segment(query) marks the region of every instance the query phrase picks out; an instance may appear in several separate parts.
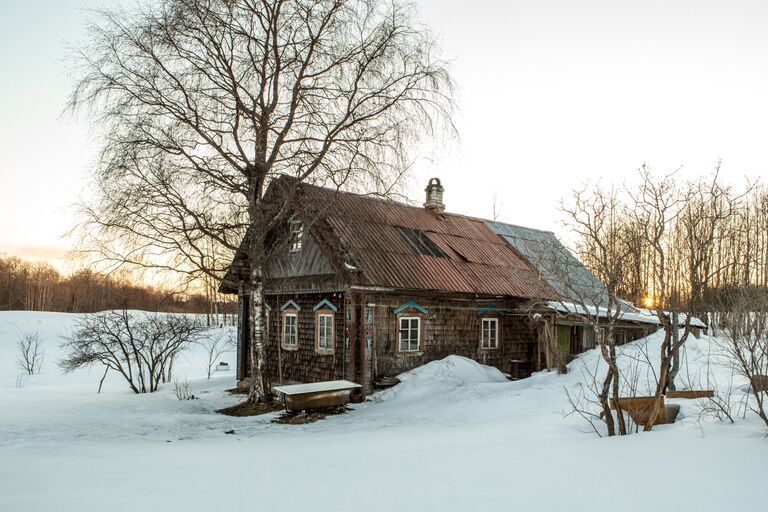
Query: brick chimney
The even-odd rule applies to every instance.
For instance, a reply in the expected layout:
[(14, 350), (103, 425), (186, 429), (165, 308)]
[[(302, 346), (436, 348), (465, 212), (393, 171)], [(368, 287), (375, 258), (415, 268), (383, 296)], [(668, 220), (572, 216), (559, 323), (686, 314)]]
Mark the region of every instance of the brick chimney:
[(424, 204), (425, 208), (439, 214), (444, 212), (445, 206), (443, 203), (443, 194), (444, 190), (439, 179), (437, 178), (431, 178), (425, 190), (426, 194), (426, 201)]

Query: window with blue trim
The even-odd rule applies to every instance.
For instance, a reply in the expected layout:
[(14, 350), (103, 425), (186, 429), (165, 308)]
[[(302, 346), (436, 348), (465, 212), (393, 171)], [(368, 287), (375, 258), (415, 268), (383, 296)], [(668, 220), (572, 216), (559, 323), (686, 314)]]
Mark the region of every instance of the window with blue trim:
[(498, 348), (498, 318), (482, 318), (481, 344), (481, 348), (486, 349), (494, 349)]
[(298, 348), (298, 341), (297, 337), (298, 325), (298, 316), (296, 312), (284, 312), (283, 315), (283, 336), (282, 336), (284, 348)]
[(420, 326), (421, 318), (417, 317), (399, 317), (399, 347), (401, 352), (417, 352), (420, 348)]
[(331, 311), (318, 313), (316, 317), (317, 349), (320, 351), (332, 351), (334, 347), (333, 341), (334, 315)]

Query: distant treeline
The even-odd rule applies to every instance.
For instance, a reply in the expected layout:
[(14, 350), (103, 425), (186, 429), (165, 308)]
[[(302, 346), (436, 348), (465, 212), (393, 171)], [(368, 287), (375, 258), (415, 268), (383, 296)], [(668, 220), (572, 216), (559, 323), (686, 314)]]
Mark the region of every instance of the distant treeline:
[(617, 294), (638, 304), (663, 296), (673, 305), (701, 315), (726, 308), (737, 297), (750, 296), (759, 297), (768, 291), (768, 189), (764, 185), (747, 183), (744, 187), (735, 188), (723, 182), (717, 174), (691, 182), (681, 182), (670, 176), (658, 176), (643, 172), (639, 185), (630, 184), (618, 189), (598, 189), (575, 194), (573, 200), (566, 204), (567, 223), (577, 235), (577, 255), (605, 282), (612, 282)]
[[(0, 254), (0, 310), (56, 311), (61, 312), (86, 313), (114, 309), (134, 309), (169, 312), (233, 315), (236, 311), (236, 303), (222, 301), (217, 294), (207, 294), (218, 298), (215, 304), (204, 294), (182, 294), (151, 286), (137, 284), (124, 277), (106, 276), (87, 269), (80, 270), (68, 276), (63, 275), (47, 263), (25, 261), (16, 257), (5, 257)], [(225, 317), (215, 322), (226, 322), (230, 320)]]

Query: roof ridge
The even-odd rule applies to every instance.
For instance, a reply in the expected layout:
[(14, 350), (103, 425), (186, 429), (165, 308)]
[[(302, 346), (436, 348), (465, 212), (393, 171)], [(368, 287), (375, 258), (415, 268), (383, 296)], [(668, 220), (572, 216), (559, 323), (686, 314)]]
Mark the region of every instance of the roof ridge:
[[(367, 200), (377, 201), (389, 205), (394, 205), (419, 211), (429, 211), (428, 209), (416, 204), (411, 204), (385, 197), (345, 190), (339, 188), (335, 189), (328, 187), (305, 182), (301, 182), (299, 186), (319, 190), (326, 193), (341, 194)], [(554, 234), (553, 231), (537, 229), (524, 226), (487, 219), (473, 215), (447, 211), (439, 213), (430, 212), (437, 217), (444, 216), (457, 217), (484, 223), (496, 223), (519, 228), (546, 233)], [(287, 175), (282, 175), (275, 179), (297, 180), (297, 179)]]
[(514, 224), (506, 222), (493, 220), (484, 220), (487, 222), (520, 229), (525, 229), (527, 230), (556, 235), (554, 231), (535, 228), (532, 228), (527, 226), (523, 226), (518, 224)]

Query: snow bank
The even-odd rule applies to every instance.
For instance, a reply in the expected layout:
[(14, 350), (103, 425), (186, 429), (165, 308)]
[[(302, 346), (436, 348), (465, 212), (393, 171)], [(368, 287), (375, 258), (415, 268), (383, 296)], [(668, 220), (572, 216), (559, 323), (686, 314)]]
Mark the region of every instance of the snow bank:
[(401, 382), (400, 389), (411, 389), (447, 385), (455, 387), (467, 385), (498, 382), (509, 382), (505, 375), (494, 367), (483, 365), (471, 359), (462, 356), (452, 355), (440, 360), (433, 361), (397, 376)]
[[(727, 357), (723, 346), (724, 340), (703, 335), (698, 339), (690, 335), (680, 351), (680, 370), (676, 379), (678, 389), (710, 389), (730, 386), (731, 382), (741, 383), (744, 379), (735, 373), (733, 364)], [(655, 389), (657, 376), (659, 372), (660, 353), (665, 334), (660, 330), (644, 338), (617, 347), (617, 363), (623, 375), (637, 390), (637, 394), (651, 394)], [(586, 383), (586, 372), (593, 372), (596, 367), (600, 378), (605, 375), (606, 366), (597, 348), (583, 353), (568, 365), (570, 377), (565, 378), (572, 384)], [(629, 386), (629, 382), (624, 382), (625, 387)]]
[(451, 396), (455, 399), (459, 396), (473, 392), (480, 384), (505, 383), (509, 382), (502, 372), (493, 367), (482, 365), (471, 359), (454, 354), (443, 359), (430, 362), (424, 365), (403, 373), (398, 376), (400, 383), (392, 388), (377, 393), (374, 397), (374, 401), (381, 401), (397, 399), (402, 400), (422, 399), (429, 396)]

